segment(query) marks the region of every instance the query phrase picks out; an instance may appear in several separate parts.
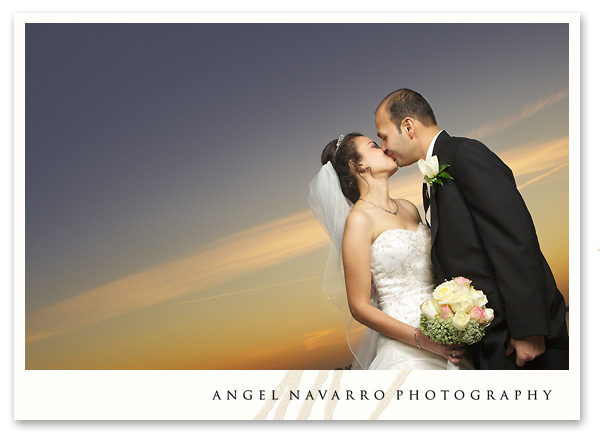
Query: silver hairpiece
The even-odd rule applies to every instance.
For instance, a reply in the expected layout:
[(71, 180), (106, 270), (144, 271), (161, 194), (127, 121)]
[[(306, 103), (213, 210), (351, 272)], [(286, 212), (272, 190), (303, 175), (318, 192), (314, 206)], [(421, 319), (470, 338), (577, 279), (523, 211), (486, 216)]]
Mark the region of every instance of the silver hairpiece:
[(336, 146), (336, 150), (339, 147), (343, 140), (345, 136), (346, 135), (341, 135), (339, 136)]

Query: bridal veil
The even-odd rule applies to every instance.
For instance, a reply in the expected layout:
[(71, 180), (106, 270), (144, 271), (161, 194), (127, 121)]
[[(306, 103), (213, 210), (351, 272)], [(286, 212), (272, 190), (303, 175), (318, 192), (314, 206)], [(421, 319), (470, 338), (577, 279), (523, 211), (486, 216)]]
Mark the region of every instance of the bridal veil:
[[(323, 283), (323, 290), (326, 295), (341, 311), (344, 321), (348, 345), (355, 358), (351, 369), (367, 369), (375, 355), (379, 333), (365, 327), (353, 318), (349, 309), (343, 270), (342, 253), (342, 242), (346, 218), (354, 205), (343, 195), (337, 174), (331, 163), (327, 162), (320, 170), (310, 183), (308, 201), (311, 208), (316, 218), (328, 233), (332, 241), (326, 265)], [(377, 307), (376, 302), (372, 293), (372, 304)]]

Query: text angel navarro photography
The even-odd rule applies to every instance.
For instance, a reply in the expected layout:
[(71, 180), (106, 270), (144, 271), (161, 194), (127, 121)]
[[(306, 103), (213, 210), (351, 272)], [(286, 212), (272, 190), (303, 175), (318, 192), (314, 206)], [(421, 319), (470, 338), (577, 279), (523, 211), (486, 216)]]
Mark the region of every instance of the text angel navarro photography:
[[(426, 390), (420, 389), (402, 390), (398, 389), (391, 395), (391, 399), (402, 401), (425, 401), (438, 400), (449, 401), (472, 400), (503, 401), (549, 401), (552, 396), (552, 390), (540, 389), (513, 389), (509, 390), (487, 389), (456, 390), (442, 389), (430, 389)], [(384, 390), (369, 391), (365, 390), (340, 390), (331, 392), (327, 390), (305, 391), (299, 389), (278, 393), (274, 390), (215, 390), (212, 397), (212, 401), (228, 401), (277, 400), (301, 401), (310, 400), (327, 400), (364, 401), (375, 400), (379, 401), (390, 397)]]

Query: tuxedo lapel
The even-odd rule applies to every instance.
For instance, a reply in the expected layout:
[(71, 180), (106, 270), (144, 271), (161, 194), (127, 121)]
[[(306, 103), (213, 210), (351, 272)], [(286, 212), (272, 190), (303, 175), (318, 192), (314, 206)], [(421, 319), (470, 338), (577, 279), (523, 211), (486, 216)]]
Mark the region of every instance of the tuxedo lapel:
[(436, 191), (432, 189), (432, 194), (430, 202), (430, 206), (431, 214), (430, 212), (431, 224), (431, 241), (433, 247), (433, 243), (434, 244), (438, 229), (438, 215), (436, 199)]
[[(438, 229), (438, 214), (436, 198), (438, 189), (437, 184), (432, 184), (431, 189), (430, 206), (431, 212), (430, 216), (431, 220), (431, 242), (433, 246)], [(434, 146), (432, 155), (438, 156), (438, 161), (443, 153), (444, 145), (447, 140), (450, 136), (444, 131), (442, 131), (436, 140)]]

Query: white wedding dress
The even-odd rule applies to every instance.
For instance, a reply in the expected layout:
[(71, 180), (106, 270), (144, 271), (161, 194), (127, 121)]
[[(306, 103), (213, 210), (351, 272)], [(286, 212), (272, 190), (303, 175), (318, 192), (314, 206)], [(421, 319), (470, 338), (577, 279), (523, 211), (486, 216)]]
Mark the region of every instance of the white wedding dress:
[[(372, 281), (380, 309), (390, 316), (414, 327), (418, 327), (420, 319), (420, 306), (426, 299), (431, 298), (431, 294), (436, 286), (436, 282), (430, 256), (431, 240), (430, 228), (421, 222), (416, 232), (403, 229), (390, 229), (380, 234), (371, 245), (371, 267)], [(386, 370), (395, 369), (418, 370), (446, 370), (449, 362), (443, 357), (409, 344), (381, 335), (378, 342), (375, 357), (368, 370)], [(471, 369), (472, 367), (468, 359), (464, 357), (460, 369)]]

